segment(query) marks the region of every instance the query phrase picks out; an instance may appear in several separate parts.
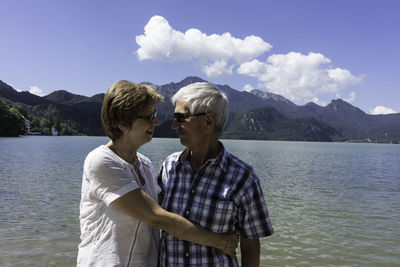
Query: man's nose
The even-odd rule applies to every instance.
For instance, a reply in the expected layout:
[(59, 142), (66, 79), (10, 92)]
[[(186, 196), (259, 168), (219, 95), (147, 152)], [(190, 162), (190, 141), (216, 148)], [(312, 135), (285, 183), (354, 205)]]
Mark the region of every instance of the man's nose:
[(177, 122), (175, 118), (174, 117), (171, 127), (173, 129), (177, 129), (179, 127), (179, 123)]

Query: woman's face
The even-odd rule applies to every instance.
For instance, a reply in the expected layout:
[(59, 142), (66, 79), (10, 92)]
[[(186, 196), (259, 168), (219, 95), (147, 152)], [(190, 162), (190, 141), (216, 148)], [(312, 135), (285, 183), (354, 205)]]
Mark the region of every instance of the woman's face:
[(154, 131), (155, 127), (159, 125), (159, 120), (155, 117), (151, 116), (155, 111), (155, 105), (149, 105), (141, 110), (134, 119), (131, 125), (131, 128), (124, 131), (124, 138), (128, 138), (128, 142), (135, 144), (139, 147), (142, 145), (151, 141)]

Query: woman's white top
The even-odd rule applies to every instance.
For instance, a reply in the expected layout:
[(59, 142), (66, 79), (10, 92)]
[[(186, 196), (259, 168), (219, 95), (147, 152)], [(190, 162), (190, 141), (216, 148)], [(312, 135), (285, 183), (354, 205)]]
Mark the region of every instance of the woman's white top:
[(156, 200), (160, 189), (157, 184), (153, 166), (148, 158), (138, 152), (138, 158), (140, 162), (140, 171), (145, 181), (145, 186), (141, 184), (132, 164), (125, 161), (103, 144), (89, 153), (84, 163), (80, 211), (81, 242), (79, 246), (77, 261), (77, 266), (144, 266), (148, 267), (157, 266), (159, 243), (159, 230), (152, 227), (125, 214), (110, 204), (118, 198), (131, 191), (139, 188)]

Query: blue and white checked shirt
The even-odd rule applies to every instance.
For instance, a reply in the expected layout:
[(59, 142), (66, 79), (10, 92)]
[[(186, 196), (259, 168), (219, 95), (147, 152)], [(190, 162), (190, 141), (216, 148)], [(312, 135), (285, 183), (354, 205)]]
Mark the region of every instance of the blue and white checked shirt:
[[(162, 189), (163, 199), (162, 207), (168, 211), (178, 214), (216, 233), (230, 233), (239, 228), (242, 237), (251, 238), (260, 238), (272, 235), (273, 231), (260, 183), (252, 167), (225, 151), (221, 142), (221, 151), (218, 156), (205, 162), (198, 172), (194, 173), (187, 159), (190, 150), (173, 153), (164, 161), (158, 177), (158, 181)], [(160, 266), (238, 266), (237, 259), (223, 254), (217, 249), (196, 244), (181, 240), (166, 232), (162, 232), (160, 252)]]

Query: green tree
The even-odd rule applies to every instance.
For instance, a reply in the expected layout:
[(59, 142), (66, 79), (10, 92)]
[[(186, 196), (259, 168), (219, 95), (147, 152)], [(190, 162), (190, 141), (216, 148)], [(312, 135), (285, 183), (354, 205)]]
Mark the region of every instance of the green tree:
[(24, 134), (26, 133), (26, 129), (25, 122), (22, 115), (19, 111), (19, 110), (13, 107), (9, 109), (9, 110), (12, 115), (12, 116), (15, 121), (15, 130), (19, 131), (18, 132), (18, 134)]
[(61, 128), (60, 122), (58, 118), (55, 118), (54, 123), (52, 127), (53, 128), (57, 131), (60, 132)]
[(34, 117), (32, 121), (32, 127), (39, 128), (40, 126), (40, 119), (38, 117)]
[(51, 128), (52, 124), (50, 120), (45, 118), (42, 118), (40, 121), (40, 127), (43, 128)]
[(28, 113), (26, 109), (23, 105), (18, 103), (14, 103), (13, 106), (15, 108), (18, 110), (20, 114), (27, 118), (28, 117)]
[(42, 135), (51, 135), (51, 131), (48, 127), (44, 127), (42, 130)]
[(24, 125), (24, 121), (22, 118), (22, 116), (19, 111), (15, 108), (9, 108), (7, 104), (1, 99), (0, 100), (0, 136), (19, 136), (19, 135), (24, 133), (25, 129)]

